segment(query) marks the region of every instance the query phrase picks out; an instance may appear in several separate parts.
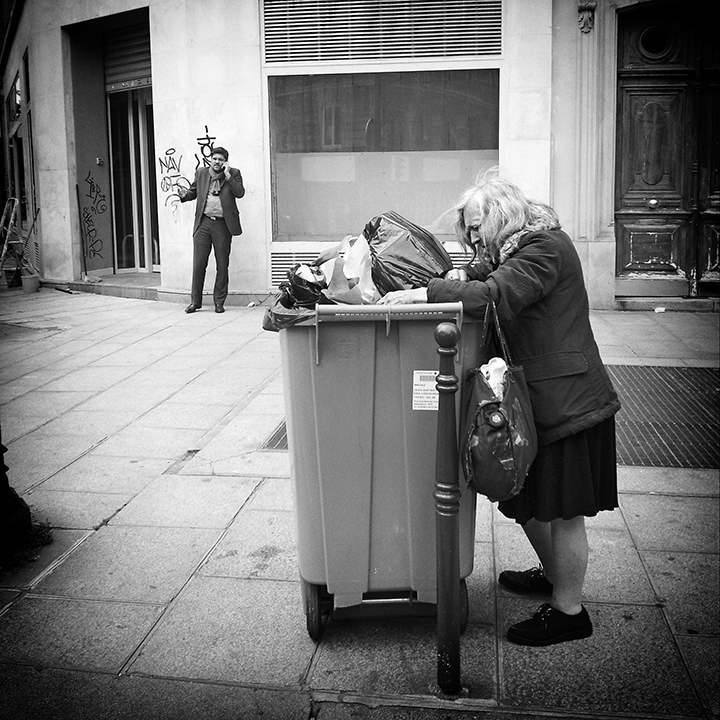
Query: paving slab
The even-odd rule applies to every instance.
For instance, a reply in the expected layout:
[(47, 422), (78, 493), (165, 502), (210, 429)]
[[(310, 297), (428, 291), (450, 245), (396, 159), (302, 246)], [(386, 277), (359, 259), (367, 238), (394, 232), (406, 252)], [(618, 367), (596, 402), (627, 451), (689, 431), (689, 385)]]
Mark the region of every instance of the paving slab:
[[(381, 698), (400, 695), (433, 698), (437, 693), (436, 627), (433, 620), (401, 620), (379, 620), (370, 622), (361, 620), (330, 621), (321, 645), (310, 682), (312, 689)], [(462, 640), (462, 684), (471, 699), (492, 699), (495, 695), (496, 682), (494, 657), (496, 652), (494, 629), (479, 625), (469, 625)]]
[(621, 495), (620, 500), (621, 508), (639, 548), (645, 550), (668, 550), (719, 553), (720, 516), (720, 509), (717, 498), (669, 496), (631, 495)]
[[(146, 366), (149, 358), (138, 352), (136, 348), (127, 346), (121, 339), (113, 338), (112, 342), (104, 347), (105, 352), (97, 351), (98, 357), (92, 362), (96, 367), (103, 368), (111, 367), (128, 368), (132, 371), (138, 370)], [(152, 360), (159, 362), (164, 358), (164, 353), (156, 353)]]
[(494, 627), (495, 619), (496, 574), (492, 543), (484, 542), (476, 542), (474, 560), (473, 571), (466, 579), (469, 603), (468, 612), (468, 625)]
[(183, 476), (175, 474), (165, 474), (153, 481), (134, 497), (109, 521), (112, 526), (190, 527), (197, 528), (226, 528), (256, 487), (257, 479), (204, 476)]
[[(177, 392), (205, 375), (206, 369), (188, 368), (177, 368), (171, 374), (157, 365), (159, 364), (153, 361), (138, 369), (132, 376), (122, 383), (126, 386), (131, 384), (135, 391), (155, 391), (162, 389)], [(200, 396), (195, 400), (201, 400)], [(166, 355), (162, 355), (163, 360)]]
[(91, 451), (75, 460), (69, 465), (56, 472), (41, 485), (44, 490), (55, 490), (114, 493), (134, 496), (156, 478), (167, 470), (173, 464), (171, 459), (152, 457), (143, 457), (137, 454), (131, 457), (121, 457), (102, 455)]
[(201, 428), (187, 428), (147, 427), (136, 423), (128, 427), (124, 428), (102, 442), (95, 450), (96, 455), (108, 455), (126, 457), (150, 457), (163, 458), (171, 460), (180, 457), (187, 451), (198, 447), (201, 440), (207, 431)]
[[(52, 566), (60, 560), (78, 544), (90, 535), (89, 531), (53, 528), (51, 532), (53, 542), (37, 549), (33, 559), (17, 567), (4, 569), (0, 574), (0, 588), (28, 589), (33, 587), (43, 575), (47, 573)], [(35, 522), (43, 516), (34, 515)]]
[(0, 669), (5, 681), (0, 696), (0, 717), (16, 720), (60, 719), (87, 720), (195, 720), (203, 719), (224, 720), (302, 720), (311, 716), (311, 701), (308, 694), (301, 691), (254, 688), (137, 676), (102, 674), (55, 669), (7, 665)]
[(81, 409), (75, 409), (65, 412), (60, 416), (45, 423), (42, 428), (43, 433), (50, 435), (86, 435), (90, 433), (99, 440), (114, 434), (134, 421), (137, 417), (135, 413), (114, 411), (98, 411), (92, 412)]
[(653, 580), (658, 596), (658, 602), (663, 604), (676, 632), (682, 634), (704, 634), (717, 636), (720, 632), (720, 603), (718, 592), (720, 581), (718, 558), (716, 554), (687, 552), (656, 552), (646, 551), (641, 553), (644, 562)]
[(158, 676), (260, 685), (273, 685), (299, 688), (304, 681), (315, 651), (315, 643), (307, 636), (297, 582), (256, 581), (233, 578), (196, 576), (187, 586), (144, 644), (129, 668), (129, 672)]
[[(655, 594), (632, 538), (626, 529), (618, 529), (595, 527), (588, 530), (590, 550), (588, 569), (584, 591), (584, 600), (607, 602), (655, 602)], [(506, 569), (519, 570), (538, 565), (538, 560), (520, 527), (507, 524), (498, 524), (495, 528), (495, 549), (498, 572)], [(502, 586), (498, 586), (498, 592), (502, 595), (513, 595)], [(547, 597), (538, 595), (538, 602), (547, 601)]]
[[(278, 334), (260, 330), (264, 308), (230, 308), (222, 317), (206, 311), (190, 317), (171, 304), (43, 291), (33, 296), (4, 296), (0, 305), (0, 415), (12, 430), (11, 453), (31, 464), (35, 448), (42, 474), (23, 489), (25, 497), (43, 498), (53, 512), (82, 512), (87, 494), (125, 507), (98, 530), (54, 530), (57, 543), (43, 549), (26, 576), (0, 576), (0, 630), (12, 657), (0, 656), (0, 718), (12, 707), (13, 717), (134, 718), (248, 718), (409, 720), (595, 718), (697, 718), (718, 711), (717, 542), (718, 470), (619, 467), (621, 509), (587, 520), (592, 556), (584, 595), (597, 630), (591, 639), (544, 649), (512, 647), (505, 639), (507, 624), (529, 616), (544, 598), (517, 598), (495, 584), (497, 572), (508, 567), (524, 568), (538, 563), (520, 527), (480, 499), (474, 541), (475, 569), (466, 582), (470, 601), (468, 629), (462, 639), (462, 677), (468, 696), (453, 701), (436, 695), (436, 631), (434, 619), (332, 619), (318, 644), (307, 635), (295, 559), (289, 453), (262, 447), (285, 418)], [(636, 365), (718, 366), (718, 318), (707, 313), (592, 313), (603, 358)], [(82, 400), (60, 392), (61, 408), (47, 402), (48, 382), (64, 388), (71, 379), (100, 384), (102, 367), (117, 384)], [(51, 626), (53, 642), (43, 657), (39, 640), (31, 655), (15, 631), (26, 623)], [(85, 428), (108, 439), (93, 446), (73, 441)], [(8, 330), (8, 316), (23, 322)], [(29, 466), (12, 465), (11, 476)], [(107, 634), (109, 647), (96, 650)]]
[(0, 613), (6, 609), (11, 603), (18, 599), (20, 595), (20, 591), (0, 589)]
[[(661, 610), (643, 605), (619, 605), (594, 603), (587, 606), (595, 631), (590, 638), (543, 648), (528, 648), (503, 640), (501, 649), (503, 682), (502, 700), (511, 706), (580, 713), (616, 713), (624, 717), (639, 712), (654, 718), (670, 715), (698, 715), (701, 709), (692, 687), (692, 683)], [(499, 627), (506, 629), (512, 623), (531, 616), (536, 608), (527, 600), (500, 598)]]
[(96, 392), (104, 390), (131, 376), (136, 371), (132, 368), (102, 366), (104, 367), (87, 366), (87, 361), (81, 357), (78, 363), (79, 368), (45, 384), (43, 388), (43, 392), (78, 392), (85, 391)]
[[(4, 404), (17, 397), (31, 391), (45, 387), (48, 383), (66, 374), (68, 370), (55, 366), (47, 367), (33, 371), (23, 371), (28, 369), (21, 367), (7, 366), (0, 368), (0, 381), (4, 383), (0, 387), (0, 401)], [(13, 376), (19, 374), (18, 378)]]
[[(476, 504), (475, 535), (476, 542), (492, 542), (493, 536), (493, 520), (496, 507), (484, 498), (478, 498)], [(461, 493), (470, 492), (461, 488)]]
[(35, 517), (44, 518), (53, 528), (88, 529), (97, 528), (106, 523), (132, 499), (133, 495), (113, 493), (46, 490), (44, 484), (23, 496)]
[(178, 392), (176, 398), (176, 402), (196, 403), (200, 402), (219, 403), (231, 401), (236, 404), (246, 401), (251, 396), (255, 394), (260, 386), (271, 379), (277, 372), (277, 368), (272, 366), (245, 369), (233, 378), (232, 382), (228, 382), (228, 374), (223, 372), (209, 372), (200, 376), (189, 383)]
[(268, 439), (283, 417), (279, 410), (276, 414), (260, 414), (251, 416), (244, 413), (240, 416), (235, 417), (214, 437), (184, 466), (182, 473), (244, 475), (289, 475), (289, 459), (287, 453), (260, 452), (259, 449), (264, 441)]
[(588, 529), (588, 537), (590, 549), (588, 567), (583, 593), (583, 597), (590, 602), (629, 603), (655, 603), (656, 599), (653, 587), (630, 534), (627, 530), (618, 530), (603, 528)]
[(259, 483), (252, 497), (245, 506), (247, 510), (274, 510), (294, 512), (293, 490), (291, 481), (289, 477), (280, 477), (278, 478), (266, 478)]
[(663, 494), (712, 496), (717, 497), (720, 493), (720, 470), (714, 469), (701, 469), (618, 466), (618, 488), (621, 493), (645, 493), (653, 495)]
[(4, 444), (8, 446), (18, 439), (40, 428), (47, 422), (47, 418), (39, 415), (32, 415), (12, 409), (7, 411), (3, 410), (2, 421), (2, 435)]
[(491, 703), (487, 703), (478, 709), (476, 701), (471, 709), (455, 709), (464, 707), (463, 702), (443, 703), (439, 708), (430, 708), (412, 704), (412, 697), (405, 701), (406, 706), (400, 707), (389, 702), (386, 706), (378, 705), (376, 701), (370, 706), (362, 703), (362, 698), (353, 702), (353, 697), (341, 696), (338, 700), (331, 702), (316, 702), (317, 720), (548, 720), (549, 715), (541, 714), (512, 713), (504, 709), (495, 711)]
[(139, 427), (156, 428), (191, 429), (211, 430), (235, 409), (234, 403), (230, 402), (211, 404), (204, 399), (200, 402), (189, 403), (170, 398), (167, 402), (149, 411), (136, 420)]
[(154, 388), (145, 387), (141, 389), (134, 386), (131, 378), (105, 391), (93, 395), (77, 406), (78, 410), (97, 412), (106, 412), (112, 409), (122, 412), (134, 413), (135, 417), (139, 417), (174, 395), (175, 391), (171, 388), (164, 387)]
[(708, 711), (715, 717), (720, 716), (720, 684), (717, 683), (720, 676), (720, 655), (717, 636), (692, 636), (678, 636), (678, 644), (691, 671), (694, 681), (699, 688), (704, 703)]
[(4, 615), (0, 630), (0, 661), (89, 670), (97, 672), (119, 672), (134, 649), (157, 620), (162, 609), (157, 605), (91, 601), (80, 599), (52, 598), (26, 595), (13, 604)]
[(10, 444), (5, 455), (5, 464), (10, 468), (9, 473), (13, 487), (20, 493), (30, 489), (69, 465), (94, 447), (97, 442), (96, 435), (83, 436), (63, 435), (52, 436), (36, 431), (20, 438)]
[(39, 388), (37, 392), (23, 395), (7, 403), (6, 409), (8, 413), (12, 413), (43, 416), (46, 420), (55, 418), (72, 408), (77, 406), (94, 395), (95, 391), (85, 390), (78, 390), (52, 391)]
[(244, 578), (261, 578), (293, 581), (297, 581), (298, 575), (295, 536), (295, 518), (293, 512), (272, 510), (253, 510), (245, 509), (239, 514), (200, 570), (201, 575), (209, 575)]
[(130, 602), (167, 603), (176, 595), (220, 536), (221, 531), (213, 529), (150, 527), (105, 526), (89, 537), (59, 566), (36, 586), (35, 591), (41, 594), (101, 600), (106, 599)]

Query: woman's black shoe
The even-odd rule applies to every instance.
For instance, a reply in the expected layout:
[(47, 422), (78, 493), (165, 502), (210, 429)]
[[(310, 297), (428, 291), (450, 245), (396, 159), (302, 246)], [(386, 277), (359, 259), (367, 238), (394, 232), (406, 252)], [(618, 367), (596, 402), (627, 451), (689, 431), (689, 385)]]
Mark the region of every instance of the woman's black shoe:
[(542, 566), (523, 571), (503, 571), (498, 578), (499, 583), (509, 590), (523, 594), (530, 594), (534, 593), (552, 595), (553, 589), (553, 585), (546, 579)]
[(529, 646), (543, 646), (590, 637), (593, 632), (593, 626), (586, 609), (582, 606), (581, 613), (574, 615), (569, 615), (553, 608), (548, 602), (539, 607), (538, 612), (530, 619), (516, 624), (510, 627), (507, 634), (508, 640), (517, 644)]

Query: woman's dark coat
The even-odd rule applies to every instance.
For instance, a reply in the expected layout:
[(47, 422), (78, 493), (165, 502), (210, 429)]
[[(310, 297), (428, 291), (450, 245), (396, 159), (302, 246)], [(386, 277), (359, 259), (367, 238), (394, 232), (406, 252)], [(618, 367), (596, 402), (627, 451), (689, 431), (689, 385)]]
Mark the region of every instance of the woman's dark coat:
[(580, 260), (570, 238), (563, 231), (543, 231), (526, 235), (520, 242), (517, 252), (484, 279), (465, 282), (435, 279), (428, 286), (429, 302), (462, 301), (465, 310), (471, 317), (482, 318), (489, 298), (495, 299), (500, 320), (514, 363), (523, 367), (528, 384), (540, 443), (546, 444), (593, 426), (610, 417), (620, 409), (620, 403), (601, 360), (589, 320), (589, 309)]

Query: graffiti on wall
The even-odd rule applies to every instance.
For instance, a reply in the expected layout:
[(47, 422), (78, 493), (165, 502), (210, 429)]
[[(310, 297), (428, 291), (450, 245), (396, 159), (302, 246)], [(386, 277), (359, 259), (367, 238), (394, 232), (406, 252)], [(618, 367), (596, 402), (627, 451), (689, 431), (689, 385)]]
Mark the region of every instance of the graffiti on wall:
[(159, 157), (160, 171), (161, 176), (160, 187), (161, 192), (165, 194), (165, 206), (171, 205), (174, 215), (177, 204), (180, 202), (180, 197), (177, 191), (181, 187), (187, 189), (190, 185), (190, 181), (182, 175), (181, 169), (183, 156), (177, 154), (175, 148), (170, 147), (166, 150), (164, 156)]
[(85, 240), (86, 246), (85, 250), (87, 257), (92, 258), (98, 257), (103, 259), (103, 240), (99, 235), (95, 221), (95, 217), (106, 212), (107, 208), (107, 198), (93, 176), (90, 170), (84, 180), (86, 186), (84, 195), (89, 201), (81, 207), (81, 214), (82, 230)]
[[(182, 169), (183, 155), (179, 154), (174, 147), (169, 147), (162, 156), (158, 158), (161, 178), (160, 183), (160, 189), (165, 197), (164, 203), (166, 207), (170, 206), (175, 217), (177, 205), (182, 201), (177, 189), (182, 188), (186, 189), (190, 187), (191, 181), (183, 173)], [(216, 137), (209, 135), (208, 126), (205, 126), (205, 134), (196, 139), (200, 151), (194, 155), (196, 161), (194, 170), (201, 166), (209, 166), (213, 147)]]
[(214, 142), (217, 138), (214, 136), (209, 136), (208, 130), (208, 126), (205, 126), (205, 135), (197, 138), (198, 145), (200, 146), (200, 158), (197, 154), (195, 155), (196, 161), (196, 169), (200, 166), (201, 162), (205, 166), (210, 166), (210, 158), (212, 154), (212, 150), (214, 146)]

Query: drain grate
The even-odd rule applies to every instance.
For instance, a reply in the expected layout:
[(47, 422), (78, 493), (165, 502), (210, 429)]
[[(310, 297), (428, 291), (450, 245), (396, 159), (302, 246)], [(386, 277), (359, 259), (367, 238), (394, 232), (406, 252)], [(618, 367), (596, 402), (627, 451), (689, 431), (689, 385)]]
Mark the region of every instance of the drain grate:
[(273, 433), (262, 445), (260, 449), (263, 450), (288, 450), (287, 430), (285, 421), (283, 421), (276, 429)]
[[(720, 425), (718, 416), (719, 386), (718, 370), (713, 368), (626, 366), (607, 366), (623, 406), (616, 418), (617, 458), (621, 465), (634, 466), (700, 468), (720, 468)], [(261, 447), (265, 450), (288, 450), (286, 425), (284, 421)]]
[(719, 442), (720, 426), (718, 414), (719, 377), (717, 368), (703, 368), (639, 366), (607, 366), (623, 406), (616, 418), (618, 462), (624, 465), (641, 466), (697, 468), (720, 468)]

